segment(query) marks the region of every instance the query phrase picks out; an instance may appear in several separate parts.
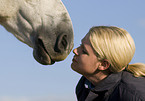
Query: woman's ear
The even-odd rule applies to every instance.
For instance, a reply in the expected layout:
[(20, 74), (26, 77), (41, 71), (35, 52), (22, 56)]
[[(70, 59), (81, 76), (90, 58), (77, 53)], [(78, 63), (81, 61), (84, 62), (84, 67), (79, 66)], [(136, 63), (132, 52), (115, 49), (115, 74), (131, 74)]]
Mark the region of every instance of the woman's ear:
[(110, 64), (107, 59), (103, 59), (105, 60), (102, 60), (98, 68), (98, 69), (104, 71), (102, 70), (107, 70), (109, 68)]

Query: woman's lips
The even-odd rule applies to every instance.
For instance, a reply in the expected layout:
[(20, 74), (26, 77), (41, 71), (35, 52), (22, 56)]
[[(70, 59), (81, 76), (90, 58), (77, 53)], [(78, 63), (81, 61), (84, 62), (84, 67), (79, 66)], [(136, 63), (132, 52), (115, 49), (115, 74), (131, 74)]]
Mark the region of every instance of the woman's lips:
[(72, 60), (73, 62), (77, 62), (77, 61), (74, 57)]

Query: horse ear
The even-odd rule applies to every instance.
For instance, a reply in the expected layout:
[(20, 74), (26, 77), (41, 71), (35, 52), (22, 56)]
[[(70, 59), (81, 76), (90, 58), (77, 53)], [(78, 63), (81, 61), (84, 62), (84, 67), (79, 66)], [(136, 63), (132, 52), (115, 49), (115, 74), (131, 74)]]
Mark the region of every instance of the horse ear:
[(110, 64), (107, 59), (103, 59), (105, 60), (102, 60), (98, 68), (100, 70), (107, 70), (109, 68)]

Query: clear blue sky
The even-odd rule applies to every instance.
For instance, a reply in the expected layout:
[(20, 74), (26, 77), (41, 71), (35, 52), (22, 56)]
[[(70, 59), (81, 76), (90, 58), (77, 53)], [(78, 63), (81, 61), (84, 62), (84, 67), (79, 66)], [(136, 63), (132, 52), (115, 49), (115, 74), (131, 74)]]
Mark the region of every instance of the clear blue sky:
[[(51, 66), (44, 66), (36, 62), (32, 54), (32, 49), (26, 45), (16, 39), (12, 34), (7, 32), (1, 25), (0, 30), (1, 35), (0, 40), (0, 97), (0, 101), (76, 101), (75, 91), (75, 87), (81, 75), (77, 74), (76, 72), (72, 71), (70, 67), (73, 56), (72, 52), (67, 58), (67, 59), (61, 62), (55, 64)], [(131, 35), (134, 39), (136, 46), (136, 52), (133, 59), (131, 63), (140, 62), (145, 63), (145, 5), (145, 0), (62, 0), (70, 14), (73, 23), (74, 31), (74, 47), (77, 47), (80, 43), (81, 40), (85, 35), (88, 31), (90, 27), (98, 25), (111, 25), (121, 27), (127, 30)]]

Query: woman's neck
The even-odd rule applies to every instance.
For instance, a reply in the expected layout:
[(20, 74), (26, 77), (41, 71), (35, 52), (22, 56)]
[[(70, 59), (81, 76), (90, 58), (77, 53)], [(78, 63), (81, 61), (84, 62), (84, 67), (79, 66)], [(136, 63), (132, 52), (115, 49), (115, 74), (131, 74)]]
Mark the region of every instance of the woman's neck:
[(84, 76), (92, 83), (95, 87), (100, 81), (101, 81), (107, 77), (110, 73), (111, 72), (105, 71), (101, 71), (93, 75)]

